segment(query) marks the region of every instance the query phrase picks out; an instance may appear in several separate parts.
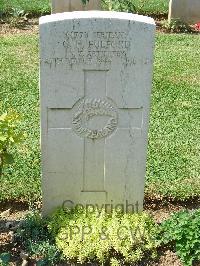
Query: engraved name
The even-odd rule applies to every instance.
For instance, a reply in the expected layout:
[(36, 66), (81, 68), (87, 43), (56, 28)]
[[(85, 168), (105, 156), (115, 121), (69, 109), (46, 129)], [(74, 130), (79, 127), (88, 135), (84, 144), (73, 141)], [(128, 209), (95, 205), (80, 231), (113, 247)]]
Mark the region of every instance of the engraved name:
[(90, 32), (92, 33), (84, 32), (66, 32), (65, 35), (65, 39), (63, 42), (63, 46), (68, 49), (75, 50), (73, 49), (78, 49), (78, 51), (88, 50), (91, 51), (100, 51), (100, 50), (104, 51), (112, 49), (115, 51), (122, 51), (129, 49), (131, 45), (131, 43), (127, 36), (127, 33), (123, 32)]
[(42, 62), (49, 65), (50, 68), (61, 64), (67, 68), (74, 66), (72, 65), (82, 64), (86, 65), (95, 64), (101, 64), (105, 65), (109, 68), (114, 60), (119, 59), (124, 66), (131, 65), (135, 64), (135, 58), (131, 57), (130, 49), (131, 50), (132, 39), (127, 32), (120, 31), (116, 31), (110, 32), (111, 31), (100, 32), (102, 31), (96, 32), (68, 31), (63, 33), (63, 39), (58, 42), (64, 49), (60, 48), (59, 51), (59, 57), (42, 59)]

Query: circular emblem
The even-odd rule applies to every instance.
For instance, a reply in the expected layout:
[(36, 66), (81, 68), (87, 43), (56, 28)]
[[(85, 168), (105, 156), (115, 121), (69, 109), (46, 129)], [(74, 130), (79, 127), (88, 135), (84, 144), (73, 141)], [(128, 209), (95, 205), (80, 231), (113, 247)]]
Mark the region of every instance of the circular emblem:
[[(104, 138), (112, 134), (117, 127), (118, 121), (118, 116), (117, 109), (111, 99), (106, 98), (104, 99), (98, 99), (94, 98), (90, 99), (89, 98), (85, 98), (77, 102), (74, 107), (75, 111), (73, 115), (72, 121), (72, 125), (74, 130), (79, 136), (87, 138), (94, 139)], [(105, 120), (103, 127), (102, 125), (102, 119)], [(97, 128), (97, 125), (100, 125), (100, 128)], [(95, 123), (92, 121), (95, 120)]]

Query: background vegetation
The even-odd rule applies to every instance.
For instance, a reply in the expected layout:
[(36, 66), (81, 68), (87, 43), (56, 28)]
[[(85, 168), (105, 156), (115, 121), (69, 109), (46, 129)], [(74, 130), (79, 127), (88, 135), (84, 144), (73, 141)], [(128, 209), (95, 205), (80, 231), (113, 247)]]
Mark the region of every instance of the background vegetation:
[[(200, 128), (199, 117), (200, 109), (199, 105), (200, 99), (200, 77), (197, 70), (200, 69), (200, 53), (198, 48), (200, 44), (200, 35), (185, 34), (166, 34), (158, 33), (156, 39), (154, 73), (150, 127), (147, 172), (146, 193), (149, 195), (173, 196), (179, 198), (186, 198), (200, 194), (200, 166), (199, 153), (200, 147), (199, 136)], [(14, 164), (7, 167), (1, 181), (0, 200), (21, 198), (24, 199), (34, 199), (40, 197), (40, 166), (39, 107), (39, 90), (38, 86), (39, 80), (39, 64), (38, 37), (35, 33), (23, 35), (14, 35), (2, 36), (0, 40), (0, 108), (1, 112), (14, 110), (20, 114), (22, 122), (19, 129), (26, 132), (28, 136), (25, 141), (20, 147), (19, 152), (14, 150), (15, 158)]]
[[(194, 34), (165, 34), (158, 32), (156, 38), (156, 42), (149, 139), (146, 184), (146, 195), (150, 197), (173, 197), (177, 199), (186, 199), (200, 195), (200, 162), (199, 158), (200, 144), (199, 140), (200, 126), (199, 119), (200, 115), (200, 77), (199, 73), (200, 65), (200, 35)], [(136, 261), (146, 256), (146, 252), (153, 257), (156, 255), (156, 247), (159, 245), (172, 251), (176, 251), (184, 266), (190, 266), (200, 261), (200, 211), (182, 211), (175, 214), (159, 225), (155, 224), (149, 216), (145, 214), (119, 217), (115, 216), (110, 218), (102, 216), (96, 220), (96, 216), (84, 217), (82, 212), (67, 213), (59, 209), (49, 220), (42, 219), (38, 213), (32, 213), (24, 221), (18, 229), (14, 236), (15, 243), (25, 250), (33, 259), (37, 260), (37, 265), (53, 265), (64, 258), (85, 261), (97, 258), (101, 261), (110, 260), (109, 265), (121, 265), (121, 261)], [(0, 183), (0, 201), (22, 199), (31, 202), (41, 197), (40, 170), (39, 103), (39, 62), (38, 33), (30, 33), (16, 34), (0, 34)], [(10, 20), (1, 20), (4, 15), (11, 16), (10, 27), (17, 26), (18, 18), (22, 18), (27, 22), (27, 15), (34, 16), (50, 13), (49, 0), (0, 0), (0, 23)], [(167, 12), (168, 0), (104, 0), (112, 10), (134, 11), (143, 14), (164, 16)], [(147, 234), (135, 245), (126, 241), (120, 241), (116, 237), (112, 237), (111, 246), (109, 241), (104, 241), (104, 245), (99, 247), (98, 235), (101, 225), (107, 225), (112, 236), (114, 231), (122, 225), (135, 229), (139, 227), (146, 229)], [(70, 241), (66, 242), (66, 228), (70, 225), (88, 225), (95, 225), (96, 231), (93, 237), (88, 237), (82, 247), (82, 240)], [(0, 253), (0, 264), (7, 265), (12, 257), (10, 253)], [(15, 144), (19, 142), (22, 136), (26, 136), (23, 142), (16, 148)]]
[[(147, 169), (146, 194), (150, 196), (168, 196), (183, 199), (200, 195), (200, 163), (199, 156), (200, 144), (199, 139), (200, 125), (199, 121), (200, 79), (198, 72), (200, 68), (200, 52), (197, 48), (200, 44), (200, 36), (193, 34), (169, 34), (157, 33), (156, 42), (151, 114)], [(40, 196), (40, 170), (39, 103), (39, 60), (38, 37), (36, 33), (12, 35), (1, 35), (0, 41), (0, 114), (6, 111), (18, 112), (22, 119), (18, 131), (27, 133), (26, 139), (18, 150), (12, 149), (15, 159), (14, 164), (7, 167), (1, 177), (0, 200), (15, 199), (34, 200)], [(50, 12), (49, 0), (0, 0), (0, 11), (6, 13), (16, 9), (36, 15), (43, 13)], [(127, 2), (132, 1), (140, 12), (151, 14), (151, 12), (161, 14), (167, 12), (168, 0), (127, 0), (123, 2), (125, 11)], [(119, 8), (119, 0), (111, 2), (113, 10)]]
[(1, 36), (0, 41), (0, 108), (1, 112), (6, 111), (14, 111), (20, 114), (21, 116), (20, 130), (27, 133), (27, 137), (21, 146), (16, 150), (14, 150), (15, 158), (15, 163), (6, 169), (4, 174), (1, 178), (0, 199), (13, 199), (18, 198), (31, 199), (39, 196), (40, 192), (40, 174), (39, 133), (39, 98), (38, 83), (39, 79), (38, 50), (38, 37), (34, 34), (32, 35), (15, 35)]
[(12, 15), (14, 12), (23, 10), (25, 13), (29, 13), (31, 15), (37, 16), (43, 14), (50, 13), (50, 1), (48, 0), (0, 0), (0, 13), (3, 14), (3, 13), (7, 15), (10, 14)]
[[(144, 14), (166, 14), (168, 11), (168, 0), (122, 0), (124, 1), (118, 0), (102, 0), (103, 6), (106, 3), (107, 8), (110, 5), (113, 9), (117, 9), (119, 6), (123, 7), (123, 10), (126, 10), (129, 5), (133, 4), (135, 7), (137, 12)], [(43, 14), (50, 13), (50, 0), (0, 0), (0, 12), (3, 13), (7, 14), (15, 12), (17, 10), (22, 10), (26, 13), (28, 13), (35, 16)]]

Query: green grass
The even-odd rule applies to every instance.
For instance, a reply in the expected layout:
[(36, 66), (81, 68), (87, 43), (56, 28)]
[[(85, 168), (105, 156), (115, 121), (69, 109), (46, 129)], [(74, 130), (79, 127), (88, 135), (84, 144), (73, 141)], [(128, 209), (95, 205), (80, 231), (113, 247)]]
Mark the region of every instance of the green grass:
[(7, 14), (12, 13), (10, 14), (15, 15), (16, 11), (22, 11), (22, 9), (25, 13), (29, 13), (31, 15), (40, 16), (38, 15), (50, 13), (51, 8), (50, 7), (50, 0), (0, 0), (0, 12), (6, 13)]
[[(173, 196), (179, 198), (186, 198), (200, 194), (200, 159), (199, 161), (200, 147), (199, 135), (200, 131), (200, 78), (199, 74), (200, 64), (200, 52), (198, 48), (200, 45), (200, 35), (170, 34), (157, 34), (155, 57), (154, 77), (148, 155), (146, 193), (152, 195)], [(39, 140), (39, 108), (38, 75), (39, 71), (38, 58), (38, 36), (34, 34), (30, 35), (26, 35), (1, 36), (0, 43), (0, 112), (12, 109), (23, 115), (21, 128), (29, 134), (24, 144), (20, 147), (19, 152), (15, 152), (15, 164), (7, 168), (5, 174), (1, 179), (0, 200), (21, 198), (24, 199), (33, 199), (40, 196), (40, 163)]]
[[(118, 10), (119, 4), (120, 4), (122, 8), (123, 9), (119, 11), (131, 11), (132, 7), (131, 7), (133, 3), (135, 9), (133, 10), (140, 14), (152, 15), (163, 14), (167, 14), (168, 12), (169, 1), (167, 0), (123, 0), (125, 1), (117, 0), (112, 0), (112, 8), (113, 6), (114, 10)], [(104, 0), (102, 1), (108, 3), (111, 1), (109, 0)]]
[(138, 8), (139, 13), (146, 14), (167, 14), (168, 12), (169, 0), (137, 0), (133, 1), (135, 3), (137, 10)]
[(1, 184), (0, 199), (10, 199), (19, 198), (30, 199), (36, 197), (40, 194), (40, 166), (39, 143), (39, 105), (38, 82), (39, 76), (38, 67), (38, 39), (36, 35), (16, 36), (1, 37), (0, 42), (0, 110), (12, 110), (16, 111), (22, 115), (21, 129), (25, 131), (28, 135), (23, 145), (19, 147), (19, 152), (15, 152), (15, 163), (6, 169), (5, 176), (1, 177)]
[(200, 76), (198, 72), (200, 68), (200, 50), (197, 48), (200, 44), (200, 35), (183, 35), (159, 34), (157, 38), (155, 57), (154, 80), (151, 117), (147, 175), (147, 192), (182, 198), (200, 195), (200, 159), (199, 161), (200, 145), (199, 137), (200, 131), (200, 104)]
[[(0, 13), (2, 12), (6, 14), (10, 13), (14, 15), (18, 13), (15, 11), (22, 11), (22, 10), (26, 13), (30, 13), (28, 14), (33, 15), (39, 16), (38, 15), (50, 13), (50, 1), (52, 0), (0, 0)], [(168, 11), (168, 0), (132, 0), (136, 8), (137, 12), (141, 13), (142, 14), (166, 14)], [(114, 6), (115, 8), (118, 1), (124, 4), (125, 11), (127, 10), (125, 2), (124, 3), (118, 0), (112, 0)], [(107, 2), (111, 0), (103, 0)]]

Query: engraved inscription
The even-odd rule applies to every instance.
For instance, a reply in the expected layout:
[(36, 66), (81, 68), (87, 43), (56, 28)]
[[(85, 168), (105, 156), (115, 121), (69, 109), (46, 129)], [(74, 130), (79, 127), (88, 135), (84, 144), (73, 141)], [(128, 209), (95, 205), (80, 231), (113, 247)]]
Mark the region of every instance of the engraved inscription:
[(116, 51), (126, 51), (130, 48), (131, 44), (130, 40), (128, 37), (126, 32), (77, 32), (71, 31), (73, 32), (66, 32), (65, 35), (65, 39), (63, 43), (63, 46), (68, 49), (75, 49), (79, 51), (79, 52), (84, 50), (85, 49), (89, 51), (105, 51), (109, 50)]
[(69, 64), (78, 64), (82, 63), (86, 64), (97, 63), (101, 64), (102, 63), (106, 63), (108, 64), (112, 62), (114, 58), (120, 58), (125, 62), (128, 57), (128, 53), (131, 47), (131, 40), (126, 32), (82, 32), (70, 31), (72, 32), (65, 32), (64, 39), (63, 43), (62, 43), (65, 50), (65, 58)]
[[(93, 139), (97, 139), (104, 138), (112, 134), (117, 127), (118, 121), (118, 115), (117, 108), (116, 108), (111, 100), (106, 98), (107, 99), (96, 99), (84, 98), (77, 103), (78, 105), (78, 109), (75, 113), (72, 119), (72, 123), (74, 131), (80, 136), (83, 137)], [(97, 118), (102, 117), (106, 118), (107, 122), (105, 126), (99, 129), (94, 129), (90, 128), (89, 123), (93, 118)]]
[(130, 52), (132, 48), (133, 43), (132, 38), (127, 32), (119, 31), (101, 31), (97, 32), (93, 31), (77, 31), (64, 31), (61, 38), (58, 42), (59, 50), (59, 55), (51, 58), (43, 58), (40, 63), (48, 64), (50, 68), (55, 67), (62, 65), (66, 67), (66, 68), (70, 68), (74, 65), (81, 64), (87, 65), (96, 64), (100, 65), (102, 64), (105, 66), (110, 67), (113, 62), (117, 60), (121, 62), (126, 66), (136, 64), (135, 59)]

